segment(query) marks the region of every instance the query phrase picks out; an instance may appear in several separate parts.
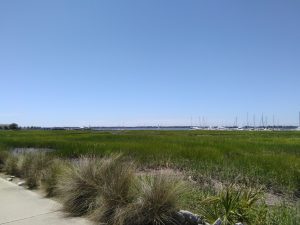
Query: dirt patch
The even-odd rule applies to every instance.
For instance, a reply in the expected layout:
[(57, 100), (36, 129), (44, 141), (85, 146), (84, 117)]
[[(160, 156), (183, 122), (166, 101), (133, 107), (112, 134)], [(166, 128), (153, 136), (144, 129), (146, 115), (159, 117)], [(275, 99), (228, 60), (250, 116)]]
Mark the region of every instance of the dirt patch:
[(285, 201), (284, 197), (283, 196), (279, 196), (271, 193), (265, 193), (264, 195), (266, 204), (272, 206), (281, 204), (284, 200)]
[(185, 177), (183, 172), (182, 171), (171, 168), (155, 168), (157, 169), (151, 168), (144, 168), (139, 170), (135, 173), (138, 175), (147, 175), (151, 176), (160, 175), (164, 175), (179, 178), (177, 179), (181, 179)]
[[(148, 175), (152, 176), (159, 175), (164, 175), (169, 176), (183, 180), (184, 180), (194, 185), (201, 185), (201, 189), (211, 189), (216, 193), (220, 192), (221, 191), (229, 185), (229, 184), (224, 183), (216, 179), (210, 178), (201, 179), (201, 181), (198, 180), (188, 174), (181, 170), (176, 169), (167, 167), (168, 168), (144, 168), (139, 170), (136, 174), (139, 175)], [(267, 205), (272, 206), (279, 205), (283, 202), (289, 202), (292, 200), (289, 200), (287, 196), (269, 192), (263, 192), (264, 200)]]

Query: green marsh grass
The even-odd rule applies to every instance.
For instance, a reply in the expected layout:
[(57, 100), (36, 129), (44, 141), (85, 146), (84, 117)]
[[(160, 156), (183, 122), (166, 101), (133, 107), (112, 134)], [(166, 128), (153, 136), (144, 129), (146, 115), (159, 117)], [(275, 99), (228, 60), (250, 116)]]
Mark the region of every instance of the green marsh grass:
[(116, 131), (112, 132), (70, 131), (2, 131), (0, 134), (0, 148), (11, 149), (15, 147), (27, 147), (50, 148), (57, 150), (53, 154), (65, 157), (77, 157), (80, 155), (91, 154), (102, 156), (117, 152), (121, 152), (126, 156), (136, 160), (140, 165), (147, 166), (172, 166), (195, 172), (195, 175), (199, 174), (222, 181), (232, 181), (239, 176), (241, 182), (255, 183), (264, 185), (268, 189), (273, 189), (277, 191), (288, 191), (292, 192), (298, 189), (299, 184), (300, 152), (300, 132), (258, 132), (236, 131)]
[(299, 203), (294, 206), (293, 206), (282, 204), (273, 208), (274, 209), (268, 210), (265, 223), (261, 223), (261, 225), (267, 224), (268, 225), (276, 225), (280, 224), (285, 225), (293, 225), (300, 224), (300, 202), (297, 202)]

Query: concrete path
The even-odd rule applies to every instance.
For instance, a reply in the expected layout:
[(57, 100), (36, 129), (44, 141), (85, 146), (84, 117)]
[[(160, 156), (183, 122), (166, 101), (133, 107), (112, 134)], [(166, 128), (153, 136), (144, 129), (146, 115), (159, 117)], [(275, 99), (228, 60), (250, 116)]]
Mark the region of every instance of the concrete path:
[(63, 213), (59, 211), (61, 205), (53, 200), (45, 198), (34, 192), (27, 190), (22, 187), (20, 187), (15, 184), (0, 178), (0, 225), (6, 224), (13, 225), (66, 225), (70, 224), (75, 225), (91, 225), (90, 222), (83, 218), (77, 218), (65, 217)]

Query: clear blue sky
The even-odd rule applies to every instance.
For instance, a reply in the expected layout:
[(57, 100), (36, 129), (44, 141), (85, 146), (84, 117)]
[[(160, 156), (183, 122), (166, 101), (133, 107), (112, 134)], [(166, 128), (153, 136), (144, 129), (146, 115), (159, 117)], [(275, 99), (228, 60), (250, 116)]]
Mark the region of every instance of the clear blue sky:
[(122, 125), (180, 125), (189, 124), (192, 116), (194, 125), (198, 124), (198, 117), (211, 124), (232, 124), (236, 115), (240, 126), (245, 123), (247, 111), (251, 122), (255, 113), (257, 122), (263, 112), (270, 124), (274, 113), (276, 123), (297, 124), (300, 105), (300, 2), (296, 0), (232, 0), (227, 1), (205, 0), (180, 1), (176, 0), (118, 0), (97, 1), (59, 0), (39, 1), (8, 0), (0, 2), (0, 123), (16, 122), (23, 126), (32, 125), (51, 126)]

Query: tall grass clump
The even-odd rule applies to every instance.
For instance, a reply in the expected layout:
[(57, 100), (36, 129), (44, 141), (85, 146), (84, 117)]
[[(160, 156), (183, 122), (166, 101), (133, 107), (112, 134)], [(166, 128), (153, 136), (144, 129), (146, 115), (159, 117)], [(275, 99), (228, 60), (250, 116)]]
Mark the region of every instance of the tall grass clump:
[(80, 157), (79, 159), (73, 162), (71, 166), (66, 168), (63, 174), (58, 176), (58, 181), (57, 190), (62, 201), (64, 211), (68, 212), (71, 216), (81, 216), (90, 212), (95, 208), (96, 201), (96, 197), (99, 192), (99, 188), (102, 184), (102, 180), (99, 173), (101, 164), (100, 160), (94, 157)]
[(22, 154), (17, 155), (18, 160), (17, 163), (17, 167), (19, 172), (19, 176), (24, 179), (28, 176), (32, 167), (32, 166), (34, 159), (33, 155), (31, 152), (30, 154), (26, 153), (22, 153)]
[(169, 225), (178, 223), (177, 219), (178, 205), (178, 197), (182, 191), (182, 186), (177, 180), (168, 176), (158, 175), (156, 176), (150, 176), (144, 177), (140, 180), (139, 191), (138, 195), (135, 200), (131, 203), (122, 208), (119, 208), (114, 218), (114, 225)]
[(46, 197), (53, 197), (57, 195), (58, 194), (57, 187), (59, 179), (60, 178), (62, 178), (65, 171), (68, 170), (69, 164), (67, 161), (64, 161), (58, 158), (54, 159), (53, 159), (48, 167), (43, 170), (42, 180), (42, 187), (45, 191), (46, 193)]
[(6, 160), (9, 156), (9, 153), (6, 151), (0, 150), (0, 172), (4, 166)]
[(257, 215), (257, 212), (255, 212), (258, 201), (261, 199), (261, 193), (259, 190), (255, 190), (249, 189), (250, 190), (236, 189), (231, 185), (224, 190), (223, 190), (216, 196), (209, 197), (200, 202), (201, 206), (200, 211), (203, 216), (209, 221), (212, 222), (220, 218), (222, 219), (224, 225), (234, 224), (238, 222), (242, 222), (247, 224), (251, 224), (252, 220), (255, 220), (255, 215)]
[(18, 156), (18, 163), (17, 163), (20, 176), (25, 179), (26, 185), (27, 185), (29, 189), (34, 189), (38, 187), (40, 185), (43, 173), (44, 170), (50, 165), (51, 161), (51, 160), (47, 154), (45, 153), (39, 152), (41, 153), (25, 153)]
[(99, 185), (99, 194), (97, 197), (97, 206), (91, 217), (92, 220), (98, 223), (103, 223), (112, 224), (116, 211), (120, 208), (125, 206), (131, 202), (135, 194), (131, 191), (134, 184), (134, 171), (135, 167), (132, 162), (124, 162), (120, 154), (116, 154), (102, 159), (99, 174), (100, 175), (101, 185)]
[(19, 176), (18, 161), (18, 157), (12, 154), (9, 154), (6, 159), (4, 163), (4, 165), (3, 169), (6, 173), (10, 175)]

